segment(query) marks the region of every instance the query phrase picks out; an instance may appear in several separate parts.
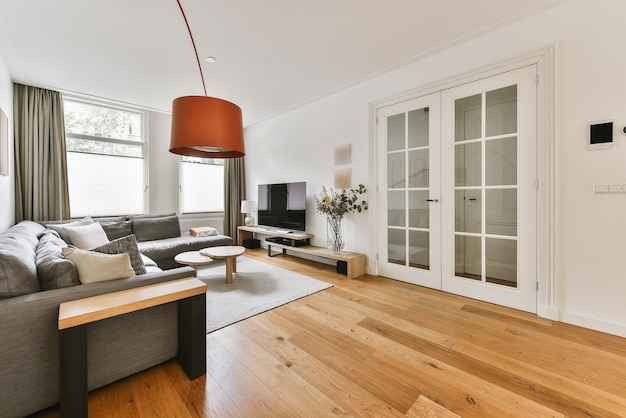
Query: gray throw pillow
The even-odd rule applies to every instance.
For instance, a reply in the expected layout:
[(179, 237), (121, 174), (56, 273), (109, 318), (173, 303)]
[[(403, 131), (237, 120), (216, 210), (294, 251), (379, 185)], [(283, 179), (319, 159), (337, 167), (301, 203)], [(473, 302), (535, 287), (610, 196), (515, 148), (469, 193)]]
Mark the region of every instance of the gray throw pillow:
[(105, 245), (93, 249), (92, 251), (107, 254), (115, 254), (128, 253), (132, 267), (136, 275), (145, 274), (146, 272), (145, 266), (137, 245), (135, 236), (133, 234), (114, 240)]
[(180, 237), (181, 235), (179, 219), (175, 214), (170, 216), (150, 217), (135, 218), (131, 219), (134, 234), (139, 242), (163, 239)]
[(118, 221), (114, 222), (102, 221), (98, 221), (103, 228), (109, 240), (112, 241), (132, 234), (132, 229), (131, 220), (125, 221)]

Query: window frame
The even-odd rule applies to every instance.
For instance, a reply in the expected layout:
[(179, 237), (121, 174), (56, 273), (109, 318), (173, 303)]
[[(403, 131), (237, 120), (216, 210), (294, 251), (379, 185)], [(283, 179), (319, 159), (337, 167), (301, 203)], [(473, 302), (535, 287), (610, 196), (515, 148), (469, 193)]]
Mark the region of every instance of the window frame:
[[(151, 206), (150, 169), (150, 162), (149, 129), (151, 116), (149, 111), (140, 108), (127, 105), (122, 105), (102, 100), (81, 97), (68, 94), (63, 94), (64, 114), (65, 118), (65, 106), (66, 102), (71, 102), (119, 111), (139, 114), (140, 118), (140, 141), (131, 140), (86, 134), (69, 132), (64, 126), (66, 142), (68, 138), (72, 138), (114, 144), (127, 145), (139, 147), (141, 151), (141, 157), (126, 157), (129, 158), (140, 158), (143, 162), (142, 172), (143, 174), (143, 214), (151, 213)], [(131, 215), (127, 213), (104, 215), (107, 216), (112, 216)], [(69, 214), (73, 217), (80, 217), (84, 215), (75, 215), (71, 213), (71, 206)], [(68, 149), (66, 144), (66, 155), (70, 152), (75, 152)], [(116, 156), (111, 154), (101, 154), (105, 155)]]
[[(224, 170), (225, 162), (223, 158), (201, 158), (201, 162), (193, 161), (186, 161), (186, 158), (198, 158), (196, 157), (192, 157), (180, 156), (178, 166), (179, 166), (178, 189), (178, 199), (179, 201), (178, 208), (180, 215), (186, 218), (215, 217), (224, 217), (224, 206), (223, 195), (222, 198), (222, 210), (220, 211), (187, 212), (184, 211), (183, 192), (184, 188), (183, 181), (183, 164), (187, 163), (196, 164), (218, 165), (222, 167), (222, 184), (224, 181)], [(221, 161), (221, 164), (217, 164), (209, 162), (204, 162), (204, 160), (215, 161)]]

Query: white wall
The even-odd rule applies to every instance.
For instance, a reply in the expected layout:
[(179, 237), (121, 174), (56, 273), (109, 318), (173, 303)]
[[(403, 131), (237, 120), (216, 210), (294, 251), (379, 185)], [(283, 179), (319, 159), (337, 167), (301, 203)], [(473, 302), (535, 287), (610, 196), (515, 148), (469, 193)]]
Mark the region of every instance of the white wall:
[[(354, 185), (361, 183), (368, 185), (370, 166), (368, 148), (369, 124), (368, 107), (371, 103), (489, 66), (553, 45), (557, 48), (557, 68), (555, 160), (555, 307), (564, 321), (626, 336), (626, 263), (622, 262), (626, 246), (626, 195), (593, 195), (592, 184), (626, 183), (626, 137), (618, 133), (626, 123), (626, 56), (623, 52), (626, 38), (622, 20), (626, 13), (626, 3), (622, 0), (572, 0), (546, 12), (427, 57), (394, 71), (246, 129), (246, 162), (248, 198), (256, 199), (256, 184), (280, 181), (306, 181), (309, 188), (307, 230), (316, 235), (315, 244), (322, 245), (325, 237), (324, 217), (313, 211), (312, 193), (333, 182), (333, 150), (336, 145), (351, 143), (353, 152), (352, 176)], [(588, 122), (613, 118), (616, 123), (616, 145), (610, 150), (589, 151), (586, 146)], [(348, 250), (369, 253), (370, 227), (368, 215), (348, 215), (346, 229)], [(374, 197), (370, 191), (368, 201)]]
[[(15, 215), (14, 204), (15, 201), (14, 194), (13, 143), (13, 85), (3, 60), (0, 56), (0, 107), (4, 112), (8, 118), (9, 124), (8, 130), (9, 134), (9, 176), (4, 176), (0, 175), (0, 232), (4, 231), (14, 224), (14, 219)], [(0, 150), (1, 154), (5, 150)]]

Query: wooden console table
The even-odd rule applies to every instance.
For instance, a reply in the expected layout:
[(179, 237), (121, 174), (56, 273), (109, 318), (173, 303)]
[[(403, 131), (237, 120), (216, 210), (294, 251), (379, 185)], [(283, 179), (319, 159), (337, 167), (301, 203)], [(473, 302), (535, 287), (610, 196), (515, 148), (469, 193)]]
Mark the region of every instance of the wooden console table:
[(97, 321), (176, 301), (178, 302), (178, 359), (190, 379), (194, 379), (206, 373), (206, 295), (207, 285), (196, 278), (185, 278), (62, 303), (59, 307), (58, 328), (60, 332), (60, 385), (61, 415), (69, 417), (88, 417), (87, 324)]
[[(345, 273), (348, 279), (352, 279), (366, 273), (366, 257), (364, 254), (348, 252), (334, 253), (325, 248), (310, 245), (302, 246), (290, 246), (268, 241), (265, 241), (268, 248), (268, 256), (272, 256), (272, 247), (283, 249), (281, 254), (293, 253), (298, 254), (305, 254), (326, 259), (336, 260), (337, 262), (345, 263), (346, 269)], [(243, 240), (253, 238), (255, 233), (262, 235), (274, 236), (291, 239), (302, 239), (311, 238), (315, 235), (303, 233), (279, 233), (259, 227), (238, 226), (238, 239), (239, 245), (243, 245)], [(339, 264), (337, 270), (340, 271)]]

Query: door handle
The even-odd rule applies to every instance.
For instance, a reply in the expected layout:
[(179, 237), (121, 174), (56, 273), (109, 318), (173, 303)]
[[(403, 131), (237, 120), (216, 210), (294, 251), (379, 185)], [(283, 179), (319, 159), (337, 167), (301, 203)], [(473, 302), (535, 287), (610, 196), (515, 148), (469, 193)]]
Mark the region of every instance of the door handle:
[(426, 199), (427, 202), (431, 202), (438, 203), (439, 201), (439, 199)]

